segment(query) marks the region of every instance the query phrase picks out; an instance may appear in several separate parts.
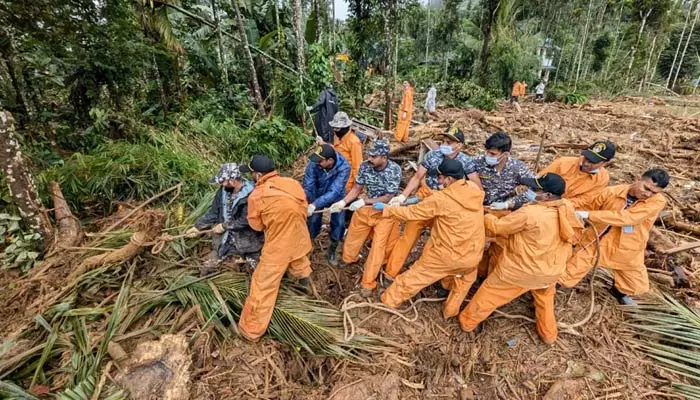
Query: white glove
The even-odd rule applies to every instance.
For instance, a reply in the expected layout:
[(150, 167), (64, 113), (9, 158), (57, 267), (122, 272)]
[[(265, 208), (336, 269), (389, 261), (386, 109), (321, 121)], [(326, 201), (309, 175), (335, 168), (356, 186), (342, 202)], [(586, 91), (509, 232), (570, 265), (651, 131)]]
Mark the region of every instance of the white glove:
[(185, 232), (185, 237), (188, 238), (193, 238), (199, 235), (200, 231), (196, 227), (192, 227)]
[(507, 210), (511, 207), (509, 207), (509, 202), (505, 201), (506, 202), (495, 202), (490, 205), (490, 208), (493, 210)]
[(219, 223), (212, 228), (213, 233), (218, 234), (223, 234), (226, 230), (223, 225), (224, 224)]
[(401, 206), (406, 200), (406, 196), (405, 196), (402, 194), (399, 195), (394, 197), (389, 201), (388, 205), (391, 206)]
[(588, 219), (589, 217), (589, 212), (587, 211), (575, 211), (576, 216), (580, 219), (583, 220)]
[(310, 112), (313, 108), (313, 106), (308, 106), (305, 108), (307, 109), (305, 110)]
[(316, 144), (321, 145), (325, 143), (324, 139), (319, 135), (318, 134), (315, 138), (315, 140)]
[(359, 199), (350, 204), (349, 209), (349, 210), (354, 212), (363, 207), (367, 204), (365, 202), (363, 199)]
[(307, 217), (311, 217), (315, 210), (316, 210), (316, 206), (312, 203), (313, 204), (309, 204), (307, 208)]
[(346, 202), (343, 200), (341, 200), (331, 205), (329, 209), (331, 213), (336, 213), (342, 211), (342, 209), (346, 206)]

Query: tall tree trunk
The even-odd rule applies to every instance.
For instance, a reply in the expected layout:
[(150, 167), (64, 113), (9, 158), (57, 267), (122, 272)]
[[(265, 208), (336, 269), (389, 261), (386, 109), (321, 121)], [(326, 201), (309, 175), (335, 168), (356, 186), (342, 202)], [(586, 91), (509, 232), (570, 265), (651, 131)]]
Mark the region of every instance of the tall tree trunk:
[(334, 52), (335, 45), (334, 47), (335, 41), (335, 27), (336, 23), (335, 6), (335, 0), (329, 0), (329, 1), (331, 5), (332, 12), (331, 25), (331, 37), (330, 41), (331, 45), (330, 47)]
[(642, 21), (636, 42), (632, 50), (626, 74), (625, 81), (625, 87), (628, 87), (631, 72), (636, 56), (640, 40), (646, 25), (646, 22), (654, 7), (651, 7), (644, 16), (640, 10), (640, 17), (642, 17)]
[(485, 88), (488, 84), (488, 70), (489, 46), (491, 38), (491, 34), (495, 20), (495, 15), (500, 4), (500, 0), (485, 0), (484, 3), (485, 8), (482, 18), (482, 25), (481, 27), (483, 35), (483, 41), (480, 56), (479, 84)]
[(29, 230), (33, 233), (41, 234), (41, 242), (42, 250), (46, 249), (53, 241), (54, 234), (51, 222), (44, 212), (42, 203), (38, 195), (34, 182), (21, 151), (18, 139), (15, 134), (14, 123), (11, 113), (0, 109), (0, 167), (6, 179), (11, 196)]
[(692, 2), (688, 10), (679, 41), (678, 42), (674, 56), (671, 67), (668, 74), (665, 86), (668, 88), (670, 84), (672, 75), (675, 68), (677, 57), (680, 51), (681, 46), (683, 41), (684, 35), (687, 28), (690, 16), (693, 10), (694, 2)]
[[(251, 81), (253, 88), (254, 96), (259, 115), (262, 117), (265, 113), (263, 101), (253, 58), (250, 49), (244, 23), (238, 2), (238, 0), (231, 0), (231, 5), (235, 12), (236, 16), (240, 39), (244, 49), (244, 55), (247, 61)], [(294, 0), (297, 1), (301, 0)]]
[(293, 18), (294, 30), (296, 39), (297, 55), (297, 66), (300, 74), (303, 74), (305, 70), (304, 43), (305, 42), (302, 29), (302, 7), (301, 0), (294, 0), (293, 5)]
[[(638, 88), (638, 92), (641, 92), (642, 90), (645, 86), (647, 82), (647, 77), (650, 67), (654, 52), (657, 36), (658, 35), (654, 35), (652, 42), (651, 49), (647, 58), (647, 62), (645, 68), (643, 77), (640, 81), (639, 87)], [(651, 80), (652, 77), (648, 79)]]
[(696, 13), (687, 38), (685, 46), (678, 64), (671, 88), (672, 89), (675, 87), (678, 76), (683, 63), (684, 58), (690, 41), (691, 41), (692, 35), (700, 13), (700, 5), (696, 9)]
[(431, 4), (431, 0), (428, 0), (427, 9), (427, 13), (426, 34), (426, 45), (424, 62), (427, 64), (428, 62), (430, 43), (430, 26), (431, 28), (430, 13), (431, 9), (430, 8)]
[(211, 4), (217, 38), (217, 53), (219, 65), (222, 75), (222, 80), (225, 85), (228, 84), (228, 73), (227, 71), (225, 54), (223, 46), (223, 37), (220, 24), (220, 20), (216, 6), (216, 0), (211, 0)]
[(384, 28), (386, 47), (385, 59), (388, 61), (384, 72), (385, 78), (385, 107), (384, 130), (392, 130), (393, 115), (392, 110), (393, 90), (392, 81), (393, 67), (392, 58), (392, 36), (390, 20), (393, 13), (394, 0), (388, 0), (386, 9), (383, 14), (384, 20)]
[(163, 85), (159, 68), (156, 57), (154, 52), (152, 55), (152, 60), (155, 78), (159, 92), (160, 99), (162, 108), (163, 108), (164, 117), (167, 118), (168, 114), (168, 109), (167, 96)]
[(20, 74), (15, 63), (15, 55), (14, 44), (12, 38), (7, 30), (2, 29), (0, 36), (0, 40), (7, 40), (8, 44), (3, 52), (1, 53), (4, 59), (4, 63), (9, 75), (12, 86), (15, 93), (15, 101), (17, 104), (19, 111), (22, 115), (19, 121), (21, 126), (23, 127), (25, 119), (29, 119), (29, 111), (23, 88), (19, 78), (20, 78)]
[(586, 45), (588, 32), (589, 28), (592, 11), (592, 5), (593, 1), (589, 0), (589, 3), (587, 13), (586, 22), (578, 55), (577, 57), (578, 59), (575, 78), (574, 90), (576, 90), (580, 75), (581, 65), (583, 57), (583, 52)]
[(614, 39), (613, 50), (611, 54), (608, 58), (603, 76), (603, 81), (607, 81), (608, 76), (611, 64), (613, 59), (616, 59), (619, 51), (620, 36), (623, 11), (624, 6), (625, 2), (620, 2), (620, 7), (617, 24), (616, 33)]

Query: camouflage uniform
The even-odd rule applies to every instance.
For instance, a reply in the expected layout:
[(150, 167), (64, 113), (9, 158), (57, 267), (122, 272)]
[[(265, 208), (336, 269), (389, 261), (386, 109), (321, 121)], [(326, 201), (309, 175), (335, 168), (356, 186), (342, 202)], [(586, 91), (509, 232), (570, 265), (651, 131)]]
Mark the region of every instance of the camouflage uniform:
[[(426, 179), (426, 183), (429, 188), (434, 190), (438, 190), (438, 174), (437, 169), (444, 159), (446, 157), (438, 150), (434, 150), (427, 153), (420, 165), (427, 169)], [(475, 172), (475, 166), (472, 158), (461, 152), (459, 152), (455, 159), (461, 163), (465, 173), (465, 176)]]
[(376, 198), (388, 194), (394, 194), (398, 193), (401, 180), (401, 167), (396, 163), (389, 160), (385, 168), (379, 171), (375, 170), (373, 166), (367, 161), (363, 162), (360, 167), (356, 183), (365, 186), (367, 191), (368, 198)]
[(512, 208), (516, 209), (527, 203), (527, 199), (524, 194), (515, 195), (514, 189), (521, 184), (523, 178), (536, 178), (535, 174), (521, 161), (509, 156), (505, 166), (499, 173), (494, 166), (487, 165), (483, 154), (474, 160), (475, 169), (478, 174), (485, 192), (484, 205), (489, 205), (495, 202), (501, 202), (513, 199), (514, 204)]

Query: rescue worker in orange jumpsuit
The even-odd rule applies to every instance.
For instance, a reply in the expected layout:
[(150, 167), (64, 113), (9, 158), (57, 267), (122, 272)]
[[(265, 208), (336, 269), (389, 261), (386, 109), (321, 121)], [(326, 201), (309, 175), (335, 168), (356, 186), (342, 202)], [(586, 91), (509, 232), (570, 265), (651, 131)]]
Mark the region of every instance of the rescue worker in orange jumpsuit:
[(608, 141), (597, 141), (590, 146), (578, 157), (558, 157), (538, 174), (541, 176), (547, 173), (554, 173), (560, 175), (566, 182), (566, 191), (563, 197), (571, 201), (575, 208), (583, 210), (589, 209), (593, 199), (605, 189), (609, 182), (609, 175), (605, 167), (611, 163), (615, 153), (615, 145)]
[(397, 276), (395, 280), (381, 296), (382, 302), (391, 308), (395, 308), (418, 293), (425, 287), (442, 280), (443, 286), (451, 289), (449, 296), (443, 305), (443, 317), (449, 318), (457, 315), (463, 301), (476, 278), (478, 264), (482, 256), (485, 241), (483, 203), (484, 193), (475, 183), (465, 180), (462, 164), (457, 160), (445, 158), (437, 169), (440, 189), (417, 204), (406, 207), (396, 206), (386, 206), (381, 203), (375, 204), (375, 209), (383, 210), (383, 216), (406, 221), (432, 221), (431, 234), (420, 257), (409, 270)]
[(349, 162), (350, 166), (350, 175), (345, 186), (345, 192), (349, 193), (354, 186), (359, 169), (363, 159), (363, 153), (362, 144), (360, 140), (351, 129), (352, 121), (345, 112), (337, 112), (334, 117), (333, 120), (329, 123), (334, 133), (334, 147), (336, 151), (342, 155), (345, 160)]
[[(650, 231), (659, 214), (667, 204), (662, 192), (667, 186), (670, 179), (668, 173), (661, 169), (649, 169), (636, 183), (612, 186), (605, 189), (592, 203), (588, 211), (577, 211), (577, 215), (595, 225), (600, 237), (600, 265), (613, 270), (614, 284), (610, 292), (621, 304), (634, 305), (635, 301), (630, 296), (646, 293), (649, 289), (648, 275), (644, 262), (644, 254)], [(595, 234), (592, 230), (586, 230), (583, 238), (575, 248), (575, 252), (567, 264), (566, 272), (561, 276), (559, 283), (566, 287), (573, 287), (584, 277), (593, 266), (596, 253)]]
[(275, 169), (274, 162), (266, 156), (256, 155), (248, 165), (239, 167), (241, 172), (251, 172), (256, 185), (248, 200), (248, 221), (253, 230), (264, 231), (265, 239), (259, 263), (252, 276), (249, 292), (244, 304), (239, 323), (240, 332), (246, 338), (254, 341), (260, 338), (266, 331), (275, 305), (281, 280), (287, 272), (309, 290), (311, 285), (309, 277), (312, 272), (310, 262), (307, 256), (312, 247), (306, 222), (307, 204), (305, 193), (299, 182), (290, 178), (280, 177)]
[[(418, 170), (410, 180), (402, 193), (390, 200), (389, 206), (401, 206), (417, 189), (417, 198), (425, 199), (440, 187), (438, 168), (445, 159), (452, 159), (458, 161), (462, 166), (465, 175), (480, 188), (480, 182), (472, 158), (461, 152), (465, 141), (464, 133), (454, 126), (442, 135), (443, 140), (438, 150), (431, 151), (426, 154)], [(391, 252), (385, 271), (392, 278), (397, 276), (424, 228), (430, 225), (430, 220), (418, 220), (408, 219), (404, 226), (403, 233)]]
[(404, 89), (401, 103), (399, 107), (395, 135), (395, 140), (402, 142), (408, 141), (409, 133), (409, 127), (412, 119), (413, 109), (413, 102), (414, 90), (408, 81), (403, 81), (403, 87)]
[(551, 345), (557, 338), (558, 332), (554, 309), (557, 280), (566, 267), (566, 261), (571, 254), (574, 239), (583, 225), (577, 218), (573, 207), (569, 201), (561, 198), (565, 191), (565, 182), (560, 176), (550, 173), (539, 178), (527, 179), (524, 183), (528, 186), (527, 197), (534, 202), (526, 205), (502, 218), (498, 218), (491, 214), (485, 215), (485, 224), (487, 235), (505, 238), (503, 252), (500, 253), (493, 272), (489, 274), (468, 305), (460, 314), (459, 321), (463, 331), (471, 332), (496, 309), (527, 292), (534, 296), (537, 331), (544, 342)]
[[(398, 224), (394, 219), (383, 217), (382, 212), (370, 207), (376, 203), (385, 203), (398, 193), (401, 176), (401, 169), (399, 165), (388, 159), (389, 149), (389, 143), (384, 140), (377, 140), (372, 149), (367, 152), (368, 160), (362, 163), (355, 185), (345, 198), (333, 204), (330, 208), (331, 213), (338, 212), (344, 209), (346, 205), (350, 203), (349, 209), (353, 214), (344, 244), (342, 258), (346, 264), (358, 262), (361, 249), (368, 237), (372, 233), (372, 244), (365, 265), (361, 285), (361, 294), (367, 298), (377, 286), (376, 280), (388, 254), (398, 238), (399, 233)], [(366, 193), (361, 192), (366, 189)]]

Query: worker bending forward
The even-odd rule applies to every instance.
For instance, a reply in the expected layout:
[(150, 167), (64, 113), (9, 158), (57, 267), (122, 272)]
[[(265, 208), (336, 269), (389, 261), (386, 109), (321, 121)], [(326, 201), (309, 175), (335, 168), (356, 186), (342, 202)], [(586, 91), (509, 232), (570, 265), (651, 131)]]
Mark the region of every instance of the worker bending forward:
[(475, 183), (465, 180), (462, 164), (458, 160), (444, 159), (437, 169), (440, 190), (417, 204), (408, 207), (375, 205), (375, 207), (383, 208), (383, 216), (406, 221), (434, 221), (430, 237), (426, 244), (421, 256), (409, 270), (397, 276), (394, 282), (382, 295), (381, 301), (389, 307), (395, 308), (431, 284), (442, 280), (443, 286), (450, 289), (450, 294), (443, 306), (443, 314), (445, 318), (456, 316), (462, 303), (477, 275), (477, 266), (482, 256), (485, 241), (483, 205), (484, 194)]
[(471, 332), (497, 308), (529, 291), (534, 296), (537, 330), (544, 343), (553, 343), (557, 338), (558, 332), (554, 310), (554, 302), (556, 291), (556, 282), (565, 269), (567, 260), (572, 252), (572, 242), (583, 226), (576, 216), (574, 208), (568, 200), (559, 198), (565, 191), (565, 181), (557, 174), (548, 174), (542, 177), (523, 181), (530, 189), (525, 193), (532, 202), (500, 219), (490, 214), (485, 216), (486, 234), (504, 238), (504, 251), (500, 253), (493, 271), (484, 282), (468, 305), (459, 316), (460, 325), (464, 331)]
[[(442, 135), (443, 140), (438, 150), (431, 151), (426, 154), (418, 170), (409, 181), (404, 191), (389, 202), (389, 206), (398, 206), (402, 204), (417, 190), (417, 196), (423, 200), (440, 187), (438, 169), (442, 162), (447, 159), (457, 160), (461, 165), (465, 176), (478, 185), (479, 180), (478, 175), (475, 171), (473, 160), (461, 151), (465, 141), (464, 135), (458, 128), (453, 128)], [(386, 268), (386, 273), (392, 278), (397, 276), (424, 228), (430, 225), (431, 220), (416, 220), (410, 219), (405, 222), (403, 233), (391, 252)]]
[[(661, 169), (652, 169), (645, 172), (636, 183), (607, 187), (593, 202), (589, 211), (576, 211), (578, 215), (594, 224), (600, 236), (600, 265), (612, 269), (614, 282), (611, 293), (621, 304), (634, 305), (635, 301), (628, 296), (646, 293), (649, 289), (648, 275), (644, 262), (644, 254), (650, 231), (659, 214), (666, 204), (662, 191), (669, 184), (669, 174)], [(573, 287), (584, 277), (593, 266), (596, 252), (595, 234), (591, 229), (586, 231), (580, 245), (576, 246), (574, 255), (569, 261), (565, 272), (560, 279), (560, 284), (566, 287)]]
[[(345, 198), (333, 204), (330, 209), (331, 213), (338, 212), (351, 202), (349, 210), (354, 211), (344, 244), (342, 258), (345, 263), (353, 263), (358, 261), (361, 249), (370, 234), (373, 233), (372, 244), (365, 265), (361, 284), (363, 296), (368, 297), (377, 284), (376, 280), (386, 257), (398, 238), (398, 223), (391, 218), (383, 217), (382, 212), (371, 208), (376, 203), (386, 203), (398, 192), (401, 178), (401, 167), (388, 159), (389, 149), (388, 141), (382, 140), (377, 140), (372, 149), (368, 151), (368, 160), (362, 163), (355, 185)], [(361, 193), (365, 188), (367, 193)]]
[(588, 210), (592, 202), (607, 186), (609, 182), (609, 175), (605, 167), (610, 164), (615, 154), (615, 145), (608, 141), (600, 141), (592, 144), (578, 157), (558, 157), (538, 174), (541, 176), (547, 173), (554, 173), (559, 175), (566, 181), (566, 191), (563, 197), (571, 201), (576, 209)]
[(239, 326), (242, 335), (250, 340), (256, 340), (262, 336), (267, 329), (275, 304), (281, 280), (287, 271), (308, 288), (310, 284), (309, 277), (312, 271), (307, 255), (311, 249), (311, 242), (306, 223), (307, 203), (303, 188), (296, 180), (279, 176), (272, 160), (267, 157), (258, 155), (246, 166), (240, 167), (241, 172), (251, 172), (256, 183), (255, 188), (249, 197), (248, 206), (248, 220), (252, 229), (265, 232), (265, 241), (259, 263), (252, 276), (249, 292), (242, 311)]

